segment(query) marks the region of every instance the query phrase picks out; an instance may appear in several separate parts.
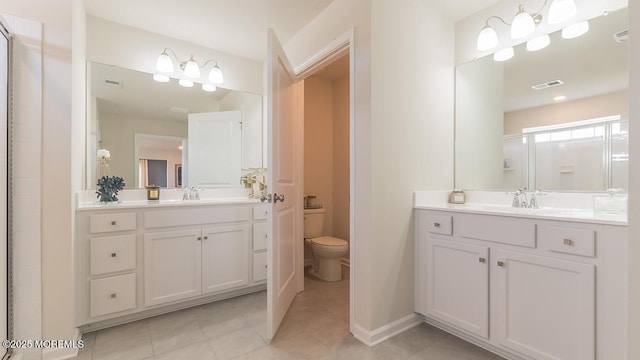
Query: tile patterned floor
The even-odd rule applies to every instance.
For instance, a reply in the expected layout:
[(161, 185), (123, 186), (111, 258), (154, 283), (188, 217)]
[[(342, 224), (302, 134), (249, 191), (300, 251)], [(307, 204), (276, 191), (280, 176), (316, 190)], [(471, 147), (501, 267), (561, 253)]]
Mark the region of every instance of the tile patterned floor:
[(369, 347), (352, 337), (349, 332), (349, 273), (345, 267), (345, 280), (328, 284), (305, 276), (305, 291), (297, 295), (276, 336), (269, 345), (265, 340), (266, 300), (266, 291), (201, 306), (82, 335), (86, 345), (75, 359), (84, 360), (174, 360), (277, 359), (289, 360), (306, 359), (340, 359), (375, 360), (398, 359), (417, 360), (421, 359), (438, 360), (494, 360), (502, 358), (430, 326), (424, 324), (409, 330), (373, 347)]

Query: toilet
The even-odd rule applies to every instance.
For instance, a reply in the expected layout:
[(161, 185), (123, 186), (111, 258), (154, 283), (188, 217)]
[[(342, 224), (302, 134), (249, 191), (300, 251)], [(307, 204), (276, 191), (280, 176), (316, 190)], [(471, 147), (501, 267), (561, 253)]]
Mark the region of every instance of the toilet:
[(310, 245), (312, 252), (312, 266), (308, 273), (324, 281), (338, 281), (342, 280), (342, 274), (341, 259), (346, 253), (348, 249), (348, 241), (330, 236), (322, 236), (322, 232), (323, 228), (326, 209), (321, 208), (317, 209), (304, 209), (304, 242)]

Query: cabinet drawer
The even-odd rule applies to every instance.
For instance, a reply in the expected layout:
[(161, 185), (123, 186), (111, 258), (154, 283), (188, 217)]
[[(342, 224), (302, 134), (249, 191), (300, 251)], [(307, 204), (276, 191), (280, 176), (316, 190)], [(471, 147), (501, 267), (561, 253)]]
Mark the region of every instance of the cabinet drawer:
[(267, 243), (266, 244), (267, 236), (267, 223), (253, 223), (253, 250), (265, 250)]
[(532, 248), (536, 248), (536, 224), (528, 219), (520, 219), (512, 217), (491, 216), (483, 215), (460, 214), (456, 216), (456, 231), (461, 237), (473, 239), (501, 243)]
[(117, 276), (90, 281), (90, 316), (94, 317), (135, 308), (136, 304), (136, 274), (129, 274), (127, 275)]
[(434, 233), (448, 235), (452, 235), (452, 230), (453, 220), (452, 216), (447, 215), (443, 215), (429, 214), (427, 217), (427, 228), (429, 232)]
[(267, 252), (259, 253), (253, 255), (253, 281), (255, 282), (259, 281), (266, 280), (267, 276)]
[(113, 272), (131, 269), (135, 269), (136, 255), (136, 235), (131, 235), (90, 238), (90, 275), (98, 275)]
[(249, 220), (249, 208), (245, 206), (214, 206), (216, 207), (163, 210), (153, 211), (146, 211), (144, 219), (144, 227), (148, 229), (153, 228), (159, 228), (177, 226), (183, 226), (231, 222), (240, 222)]
[(111, 214), (90, 215), (90, 233), (99, 233), (120, 231), (135, 230), (136, 228), (136, 213), (115, 213)]
[(263, 205), (259, 206), (254, 206), (253, 209), (253, 220), (266, 220), (268, 216), (269, 209), (269, 205)]
[(587, 228), (575, 228), (563, 226), (541, 226), (538, 242), (539, 241), (541, 247), (549, 251), (576, 255), (590, 257), (595, 257), (595, 246), (596, 230)]

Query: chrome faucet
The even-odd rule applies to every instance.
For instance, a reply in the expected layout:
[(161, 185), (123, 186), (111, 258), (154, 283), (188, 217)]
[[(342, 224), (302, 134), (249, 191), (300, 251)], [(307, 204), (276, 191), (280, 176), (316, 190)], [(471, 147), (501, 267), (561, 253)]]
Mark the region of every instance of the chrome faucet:
[(513, 193), (514, 197), (512, 201), (512, 207), (521, 208), (529, 208), (538, 209), (538, 196), (547, 195), (539, 189), (535, 192), (531, 193), (531, 199), (528, 201), (527, 196), (525, 189), (520, 189)]
[(188, 187), (184, 188), (183, 196), (183, 200), (200, 200), (200, 194), (201, 188), (191, 187)]

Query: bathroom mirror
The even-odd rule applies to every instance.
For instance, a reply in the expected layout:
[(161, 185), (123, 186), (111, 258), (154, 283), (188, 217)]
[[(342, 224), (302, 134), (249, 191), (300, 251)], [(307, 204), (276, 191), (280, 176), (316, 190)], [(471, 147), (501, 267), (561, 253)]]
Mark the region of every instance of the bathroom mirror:
[(527, 51), (525, 43), (514, 47), (515, 57), (504, 62), (496, 62), (490, 55), (456, 67), (455, 169), (455, 187), (461, 189), (486, 190), (510, 190), (521, 188), (566, 191), (602, 191), (611, 187), (627, 189), (628, 175), (628, 81), (627, 46), (625, 31), (628, 27), (628, 13), (626, 8), (589, 20), (590, 30), (579, 38), (563, 39), (560, 31), (550, 34), (551, 42), (547, 48), (533, 52)]
[[(263, 167), (263, 137), (262, 96), (220, 88), (213, 92), (206, 92), (198, 86), (187, 88), (180, 86), (175, 79), (165, 83), (154, 81), (151, 74), (93, 62), (87, 62), (87, 188), (94, 188), (101, 171), (113, 176), (123, 177), (127, 188), (140, 188), (146, 182), (168, 187), (241, 187), (240, 180), (242, 169)], [(208, 127), (200, 125), (197, 129), (209, 129), (195, 133), (193, 125), (190, 133), (189, 118), (209, 113), (214, 119), (219, 114), (234, 114), (233, 122), (228, 121), (230, 130), (221, 123)], [(210, 155), (197, 162), (193, 157), (189, 158), (187, 149), (195, 147), (209, 151)], [(97, 156), (99, 148), (107, 150), (110, 156), (107, 169), (98, 165)], [(202, 179), (194, 173), (214, 175), (215, 181), (190, 181), (186, 174), (191, 174), (194, 179)], [(226, 136), (223, 131), (231, 131), (232, 136)], [(214, 133), (205, 133), (217, 129)]]

